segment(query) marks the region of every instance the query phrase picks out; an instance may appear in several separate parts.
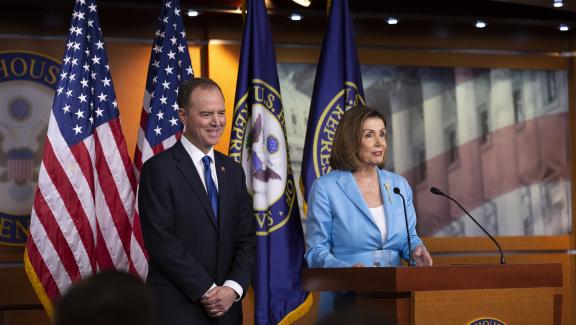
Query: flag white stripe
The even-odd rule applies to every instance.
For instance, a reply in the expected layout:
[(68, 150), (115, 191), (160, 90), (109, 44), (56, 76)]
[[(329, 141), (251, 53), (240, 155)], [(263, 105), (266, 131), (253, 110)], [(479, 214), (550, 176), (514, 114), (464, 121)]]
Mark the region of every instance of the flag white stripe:
[(133, 225), (133, 209), (135, 197), (126, 169), (122, 163), (122, 157), (117, 146), (112, 132), (108, 123), (100, 125), (97, 129), (97, 135), (100, 140), (103, 150), (102, 150), (117, 190), (124, 209), (130, 221), (130, 224)]
[(146, 89), (144, 93), (143, 104), (143, 109), (149, 114), (151, 110), (151, 106), (150, 105), (152, 97), (151, 96), (150, 94)]
[[(120, 198), (129, 221), (132, 226), (134, 225), (134, 213), (133, 209), (135, 200), (135, 195), (130, 186), (126, 186), (130, 181), (123, 164), (118, 164), (113, 162), (121, 162), (122, 158), (111, 130), (109, 124), (103, 124), (97, 128), (97, 134), (103, 148), (114, 148), (114, 150), (105, 150), (103, 153), (109, 168), (116, 187), (118, 190)], [(135, 238), (133, 232), (130, 237), (130, 258), (134, 263), (137, 273), (141, 276), (147, 274), (147, 262), (142, 248)], [(127, 261), (126, 251), (123, 246), (119, 247), (111, 247), (107, 244), (108, 248), (116, 266), (120, 268)], [(110, 227), (117, 238), (109, 238), (105, 235), (107, 243), (117, 243), (121, 243), (116, 227)], [(108, 209), (107, 217), (111, 218), (105, 225), (113, 225), (113, 221)], [(101, 230), (105, 234), (108, 232)], [(99, 218), (101, 225), (102, 220)]]
[[(64, 204), (62, 204), (63, 200), (58, 191), (52, 182), (45, 168), (44, 164), (42, 164), (38, 183), (38, 187), (42, 196), (55, 219), (74, 257), (76, 263), (80, 273), (83, 277), (92, 274), (92, 268), (88, 252), (70, 215)], [(31, 221), (30, 231), (31, 235), (36, 228), (31, 225), (37, 226), (45, 232), (42, 226)], [(42, 246), (36, 242), (38, 247)], [(44, 238), (46, 235), (40, 237)]]
[(140, 151), (142, 151), (145, 144), (144, 141), (146, 141), (145, 138), (145, 134), (143, 129), (141, 128), (143, 127), (139, 127), (137, 137), (137, 146)]
[[(132, 232), (131, 241), (131, 257), (135, 267), (142, 280), (145, 281), (147, 276), (148, 270), (148, 262), (144, 252), (144, 247), (139, 244), (135, 236)], [(134, 202), (134, 212), (133, 217), (134, 217), (139, 215), (138, 204), (137, 198)], [(138, 192), (139, 186), (137, 186), (136, 195), (136, 199), (138, 196)]]
[(145, 162), (154, 155), (154, 153), (149, 143), (146, 139), (144, 135), (144, 131), (140, 127), (139, 132), (139, 140), (142, 139), (142, 141), (139, 141), (139, 146), (141, 153), (141, 160), (142, 164)]
[[(137, 181), (138, 182), (140, 178), (140, 172), (134, 163), (134, 167), (133, 169), (135, 176), (135, 178)], [(135, 202), (137, 202), (137, 194), (136, 197)], [(135, 211), (137, 211), (137, 208), (135, 208)]]
[(165, 149), (172, 147), (177, 141), (176, 137), (177, 136), (173, 135), (163, 141), (162, 144)]
[[(83, 196), (78, 196), (91, 228), (93, 234), (96, 232), (95, 223), (95, 217), (94, 204), (92, 192), (85, 176), (79, 166), (75, 158), (59, 130), (53, 114), (51, 112), (48, 132), (50, 141), (52, 145), (54, 154), (57, 158), (58, 162), (65, 172), (74, 190), (75, 194)], [(84, 142), (85, 144), (89, 144), (89, 140)], [(91, 153), (90, 148), (87, 148), (89, 153)]]
[(141, 279), (145, 281), (147, 276), (148, 270), (148, 263), (146, 257), (142, 248), (135, 238), (134, 234), (132, 234), (130, 242), (131, 248), (131, 258), (134, 264), (136, 270)]
[(112, 218), (112, 216), (109, 207), (106, 202), (105, 197), (99, 182), (96, 182), (96, 218), (108, 251), (115, 267), (119, 269), (127, 270), (128, 261), (128, 257), (122, 244), (120, 236)]
[(61, 260), (57, 250), (55, 249), (44, 228), (38, 219), (35, 209), (33, 209), (31, 215), (30, 231), (29, 236), (37, 248), (40, 256), (41, 256), (46, 267), (48, 269), (58, 288), (61, 293), (65, 291), (71, 285), (71, 280)]

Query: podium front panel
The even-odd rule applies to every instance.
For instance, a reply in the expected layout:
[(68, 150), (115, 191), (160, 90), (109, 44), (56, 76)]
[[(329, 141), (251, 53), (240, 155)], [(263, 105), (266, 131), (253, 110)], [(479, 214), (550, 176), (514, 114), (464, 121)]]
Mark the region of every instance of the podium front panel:
[(495, 324), (491, 322), (483, 322), (479, 320), (496, 319), (507, 325), (518, 324), (527, 325), (560, 324), (560, 315), (555, 315), (557, 304), (562, 302), (555, 298), (557, 294), (561, 294), (560, 289), (554, 288), (516, 288), (512, 289), (457, 290), (453, 291), (421, 291), (413, 293), (413, 320), (412, 325), (434, 324), (441, 325), (468, 324), (477, 319), (479, 324)]

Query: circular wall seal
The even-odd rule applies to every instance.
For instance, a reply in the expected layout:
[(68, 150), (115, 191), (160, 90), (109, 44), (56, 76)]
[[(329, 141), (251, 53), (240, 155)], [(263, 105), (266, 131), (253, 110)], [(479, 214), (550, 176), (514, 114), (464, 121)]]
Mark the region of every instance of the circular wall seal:
[(43, 54), (25, 51), (8, 51), (0, 53), (0, 245), (21, 246), (26, 244), (28, 229), (43, 151), (43, 146), (57, 81), (60, 65), (58, 61)]

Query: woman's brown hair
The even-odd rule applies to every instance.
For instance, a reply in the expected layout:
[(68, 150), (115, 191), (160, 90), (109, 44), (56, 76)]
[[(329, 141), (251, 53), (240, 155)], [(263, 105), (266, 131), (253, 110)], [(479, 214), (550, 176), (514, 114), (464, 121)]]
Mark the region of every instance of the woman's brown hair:
[[(371, 108), (363, 106), (355, 106), (348, 110), (343, 116), (339, 123), (334, 136), (330, 159), (330, 167), (334, 170), (343, 170), (354, 171), (362, 165), (358, 155), (358, 151), (360, 147), (362, 139), (362, 127), (366, 119), (375, 117), (382, 119), (386, 128), (386, 120), (381, 113)], [(384, 161), (379, 165), (380, 169), (384, 167)]]

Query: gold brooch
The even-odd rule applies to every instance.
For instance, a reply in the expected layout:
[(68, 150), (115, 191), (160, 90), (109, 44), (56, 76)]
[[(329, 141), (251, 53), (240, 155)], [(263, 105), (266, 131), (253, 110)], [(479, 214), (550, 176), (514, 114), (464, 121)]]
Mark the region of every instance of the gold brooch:
[(389, 201), (392, 205), (392, 201), (390, 187), (390, 183), (388, 182), (387, 181), (384, 185), (386, 189), (387, 194), (388, 194)]

